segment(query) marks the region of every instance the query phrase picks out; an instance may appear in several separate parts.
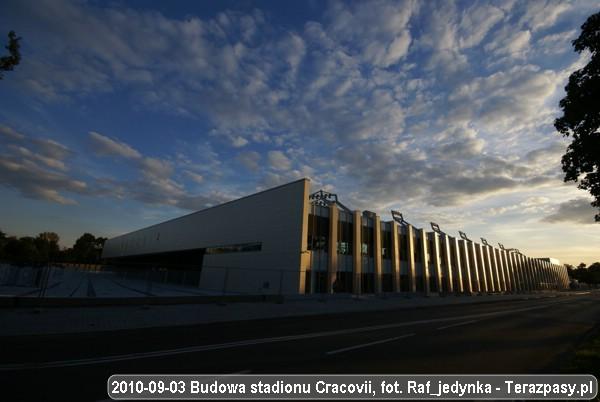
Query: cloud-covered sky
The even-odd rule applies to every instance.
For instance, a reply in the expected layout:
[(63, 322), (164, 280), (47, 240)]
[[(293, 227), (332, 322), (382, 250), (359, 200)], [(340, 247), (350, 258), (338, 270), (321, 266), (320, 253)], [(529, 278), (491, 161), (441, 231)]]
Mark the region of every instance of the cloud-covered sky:
[(585, 64), (589, 55), (575, 53), (570, 45), (587, 16), (599, 10), (596, 1), (411, 1), (307, 2), (249, 1), (196, 2), (9, 0), (0, 4), (0, 25), (22, 36), (22, 63), (0, 82), (0, 229), (19, 236), (47, 230), (58, 231), (67, 246), (84, 231), (109, 237), (302, 177), (310, 177), (314, 189), (334, 190), (350, 208), (375, 210), (387, 219), (391, 208), (401, 210), (409, 222), (425, 227), (434, 220), (447, 232), (466, 231), (471, 238), (485, 237), (535, 256), (551, 256), (573, 264), (600, 260), (600, 225), (594, 224), (589, 195), (564, 182), (559, 162), (567, 143), (552, 127), (568, 75)]

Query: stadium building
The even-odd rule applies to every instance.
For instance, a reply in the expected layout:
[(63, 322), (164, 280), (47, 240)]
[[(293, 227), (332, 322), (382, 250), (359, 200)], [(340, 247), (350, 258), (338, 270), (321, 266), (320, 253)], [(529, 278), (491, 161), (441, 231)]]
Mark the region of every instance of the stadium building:
[(388, 292), (461, 294), (526, 292), (567, 288), (569, 283), (566, 268), (552, 258), (531, 258), (514, 249), (492, 247), (483, 237), (478, 243), (461, 231), (459, 237), (449, 236), (433, 222), (430, 230), (415, 227), (403, 219), (402, 214), (392, 210), (393, 221), (383, 221), (375, 212), (351, 210), (339, 201), (337, 195), (321, 191), (311, 194), (309, 179), (293, 182), (110, 239), (104, 245), (103, 260), (120, 270), (161, 273), (165, 280), (190, 284), (204, 290), (229, 293), (278, 294), (348, 293), (363, 294)]

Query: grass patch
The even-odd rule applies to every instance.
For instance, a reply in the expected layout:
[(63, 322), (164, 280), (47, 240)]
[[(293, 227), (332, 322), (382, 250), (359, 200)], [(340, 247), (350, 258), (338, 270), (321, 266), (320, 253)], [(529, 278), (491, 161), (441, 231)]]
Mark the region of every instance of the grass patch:
[(597, 378), (600, 377), (600, 331), (595, 331), (594, 335), (589, 338), (577, 347), (572, 357), (564, 367), (563, 372), (571, 374), (594, 374)]

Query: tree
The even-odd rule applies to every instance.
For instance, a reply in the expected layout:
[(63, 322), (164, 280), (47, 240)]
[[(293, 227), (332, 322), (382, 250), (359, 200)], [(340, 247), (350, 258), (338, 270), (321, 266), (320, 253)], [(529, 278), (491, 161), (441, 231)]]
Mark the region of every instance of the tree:
[(106, 238), (99, 237), (97, 238), (93, 235), (89, 233), (84, 233), (81, 237), (77, 239), (73, 247), (72, 254), (73, 257), (76, 262), (97, 262), (99, 261)]
[(5, 254), (8, 261), (19, 263), (21, 264), (26, 263), (34, 263), (39, 262), (41, 258), (35, 243), (35, 239), (32, 237), (22, 237), (18, 239), (15, 237), (9, 237), (5, 246), (4, 249)]
[(0, 230), (0, 261), (2, 261), (5, 257), (4, 248), (7, 241), (7, 238), (5, 233)]
[[(572, 141), (562, 159), (562, 168), (565, 173), (565, 181), (580, 181), (578, 187), (591, 193), (594, 199), (591, 205), (600, 209), (600, 64), (600, 12), (590, 16), (581, 27), (581, 34), (572, 43), (576, 52), (580, 53), (587, 50), (591, 53), (591, 59), (585, 67), (572, 73), (565, 88), (566, 96), (558, 103), (563, 112), (563, 116), (555, 120), (554, 124), (556, 129), (566, 137), (572, 136)], [(594, 216), (596, 221), (600, 221), (600, 212)]]
[(36, 248), (40, 257), (41, 258), (46, 261), (57, 261), (60, 256), (60, 249), (58, 243), (60, 239), (58, 234), (51, 232), (43, 232), (38, 235), (35, 239)]
[(0, 57), (0, 80), (3, 78), (2, 71), (12, 71), (15, 66), (19, 64), (21, 60), (20, 49), (20, 43), (19, 43), (22, 38), (16, 36), (16, 34), (14, 31), (10, 31), (8, 34), (9, 41), (7, 46), (4, 47), (9, 51), (9, 55), (7, 56)]

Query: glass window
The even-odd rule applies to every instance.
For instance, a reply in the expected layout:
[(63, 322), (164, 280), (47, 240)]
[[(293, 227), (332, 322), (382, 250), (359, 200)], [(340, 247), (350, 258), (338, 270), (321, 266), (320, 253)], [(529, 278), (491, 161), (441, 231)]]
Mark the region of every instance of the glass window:
[(206, 248), (205, 254), (219, 254), (241, 252), (248, 252), (261, 251), (262, 247), (262, 242), (253, 242), (255, 243), (250, 243), (227, 245), (211, 247)]

